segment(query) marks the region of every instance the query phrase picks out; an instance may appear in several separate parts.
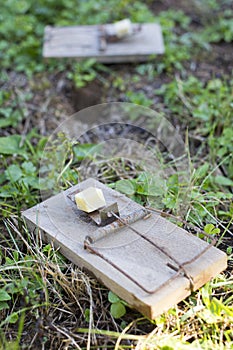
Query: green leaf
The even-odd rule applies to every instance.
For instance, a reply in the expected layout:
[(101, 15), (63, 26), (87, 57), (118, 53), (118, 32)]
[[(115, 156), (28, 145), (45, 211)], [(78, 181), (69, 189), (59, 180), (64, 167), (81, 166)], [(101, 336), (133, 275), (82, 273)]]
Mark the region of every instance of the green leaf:
[(133, 181), (129, 180), (120, 180), (116, 182), (116, 190), (123, 193), (127, 195), (133, 195), (135, 192), (135, 187)]
[[(8, 342), (3, 345), (5, 346), (4, 350), (18, 350), (19, 348), (18, 340), (14, 340), (16, 341), (6, 341)], [(0, 347), (0, 350), (2, 350), (4, 349)]]
[(15, 324), (18, 320), (18, 318), (19, 318), (17, 313), (15, 312), (14, 312), (7, 317), (7, 322), (11, 324)]
[(0, 311), (5, 309), (9, 309), (9, 305), (4, 301), (0, 301)]
[(7, 126), (11, 126), (13, 122), (11, 118), (0, 118), (0, 128), (7, 127)]
[(210, 304), (209, 309), (215, 316), (221, 316), (222, 310), (223, 312), (223, 307), (224, 305), (215, 298), (213, 299), (212, 299)]
[(22, 172), (19, 166), (15, 164), (10, 165), (5, 171), (7, 179), (12, 182), (15, 182), (19, 180), (22, 176)]
[(222, 81), (219, 79), (214, 79), (212, 81), (211, 79), (208, 83), (207, 88), (209, 90), (217, 90), (222, 87)]
[(208, 309), (210, 305), (210, 296), (212, 291), (209, 283), (207, 283), (202, 287), (201, 292), (203, 302)]
[(7, 286), (8, 293), (12, 294), (17, 293), (21, 290), (20, 289), (17, 285), (16, 283), (10, 282), (12, 283), (8, 283)]
[(52, 249), (51, 245), (50, 244), (46, 244), (48, 245), (44, 246), (43, 251), (43, 253), (49, 253)]
[(36, 168), (33, 164), (33, 163), (29, 161), (30, 162), (24, 162), (22, 165), (22, 167), (26, 173), (27, 174), (34, 174), (36, 172)]
[(166, 183), (164, 179), (158, 175), (150, 174), (152, 173), (142, 172), (137, 179), (136, 186), (137, 184), (136, 191), (137, 193), (142, 195), (151, 196), (163, 196), (167, 189)]
[(221, 175), (219, 175), (214, 178), (215, 183), (223, 186), (233, 186), (233, 181), (230, 179)]
[(4, 290), (0, 290), (0, 301), (4, 301), (11, 300), (11, 296)]
[(90, 310), (88, 307), (87, 309), (85, 309), (84, 313), (86, 323), (87, 322), (89, 322), (90, 318)]
[(207, 172), (209, 168), (209, 164), (208, 163), (204, 163), (204, 164), (200, 166), (200, 167), (196, 169), (195, 176), (195, 178), (204, 178), (202, 177), (206, 176)]
[(0, 108), (0, 115), (5, 117), (6, 118), (10, 118), (10, 117), (12, 114), (12, 108)]
[(208, 234), (218, 234), (220, 233), (220, 229), (218, 228), (214, 228), (216, 227), (212, 224), (207, 224), (206, 226), (205, 224), (204, 231)]
[(120, 301), (120, 299), (117, 295), (110, 291), (109, 290), (108, 297), (108, 301), (112, 303), (116, 303)]
[(98, 153), (101, 147), (101, 145), (89, 144), (84, 144), (82, 145), (77, 145), (73, 146), (74, 157), (74, 161), (81, 161), (87, 157), (94, 156), (94, 154)]
[(7, 154), (11, 155), (16, 154), (21, 154), (21, 155), (25, 154), (25, 150), (24, 149), (20, 147), (21, 136), (19, 135), (10, 135), (12, 136), (0, 137), (0, 154)]
[(164, 195), (164, 194), (166, 190), (166, 184), (164, 180), (158, 177), (156, 182), (154, 178), (151, 183), (148, 184), (148, 195), (151, 196), (160, 196)]
[(118, 318), (120, 318), (126, 314), (126, 309), (124, 305), (119, 301), (120, 302), (114, 303), (112, 304), (110, 310), (112, 316), (117, 319)]

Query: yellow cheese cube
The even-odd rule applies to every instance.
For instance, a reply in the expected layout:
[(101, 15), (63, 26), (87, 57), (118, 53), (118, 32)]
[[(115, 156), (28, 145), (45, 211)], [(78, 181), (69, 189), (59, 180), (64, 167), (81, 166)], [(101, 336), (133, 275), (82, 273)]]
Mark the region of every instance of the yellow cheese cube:
[(124, 19), (120, 21), (114, 23), (114, 27), (116, 34), (116, 35), (118, 38), (122, 38), (133, 33), (133, 29), (132, 24), (130, 20), (131, 19)]
[(94, 187), (90, 187), (80, 192), (75, 195), (75, 201), (77, 205), (78, 209), (82, 210), (89, 213), (94, 211), (106, 205), (105, 199), (102, 190)]

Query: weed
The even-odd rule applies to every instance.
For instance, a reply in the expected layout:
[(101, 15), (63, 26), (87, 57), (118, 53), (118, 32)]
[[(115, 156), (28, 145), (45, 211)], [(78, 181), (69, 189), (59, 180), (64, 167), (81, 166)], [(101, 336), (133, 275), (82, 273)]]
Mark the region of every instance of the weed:
[[(194, 32), (192, 18), (181, 11), (171, 10), (154, 15), (142, 1), (121, 0), (116, 4), (115, 0), (84, 1), (40, 0), (36, 2), (8, 0), (1, 4), (0, 23), (0, 56), (1, 60), (0, 123), (1, 132), (0, 143), (0, 205), (5, 224), (1, 224), (0, 259), (0, 349), (12, 350), (42, 348), (89, 348), (106, 347), (118, 349), (135, 346), (139, 349), (232, 349), (233, 343), (231, 327), (233, 314), (232, 305), (232, 230), (233, 217), (232, 194), (233, 163), (232, 132), (232, 83), (229, 78), (215, 75), (210, 79), (195, 77), (186, 71), (204, 50), (211, 55), (212, 43), (232, 42), (232, 10), (225, 8), (230, 4), (229, 0), (194, 1), (195, 9), (200, 8)], [(81, 162), (96, 163), (98, 145), (72, 143), (61, 134), (46, 146), (46, 158), (43, 153), (47, 138), (40, 136), (36, 130), (24, 127), (29, 117), (37, 119), (38, 106), (32, 113), (27, 106), (38, 98), (26, 88), (12, 88), (15, 74), (20, 71), (28, 75), (30, 84), (38, 84), (33, 80), (36, 73), (41, 72), (41, 79), (50, 72), (55, 80), (63, 71), (79, 88), (99, 77), (104, 68), (91, 60), (82, 62), (68, 61), (42, 60), (41, 51), (45, 25), (74, 25), (108, 23), (128, 16), (135, 22), (161, 22), (166, 48), (165, 54), (135, 67), (133, 75), (127, 72), (127, 79), (111, 67), (105, 71), (113, 76), (113, 87), (122, 93), (125, 100), (148, 107), (154, 106), (154, 98), (138, 88), (138, 82), (152, 86), (155, 77), (162, 82), (161, 71), (167, 82), (153, 93), (162, 102), (157, 108), (169, 118), (176, 120), (182, 134), (188, 125), (188, 136), (199, 143), (190, 154), (190, 170), (184, 181), (178, 180), (183, 174), (170, 172), (164, 177), (146, 172), (128, 160), (117, 158), (108, 163), (105, 159), (98, 163), (98, 178), (141, 204), (151, 204), (178, 217), (178, 225), (185, 225), (185, 219), (219, 240), (218, 244), (227, 251), (229, 269), (175, 307), (153, 320), (140, 317), (126, 306), (125, 302), (67, 261), (51, 243), (44, 244), (39, 230), (32, 235), (21, 220), (21, 210), (32, 206), (40, 201), (40, 188), (47, 196), (79, 182)], [(38, 170), (41, 157), (45, 160), (40, 169), (40, 184)], [(169, 162), (161, 162), (161, 168), (169, 167)], [(132, 118), (138, 119), (136, 113)], [(40, 89), (43, 94), (43, 83)]]
[(108, 294), (108, 300), (111, 304), (110, 311), (112, 316), (117, 319), (122, 317), (126, 314), (126, 310), (125, 305), (127, 305), (127, 303), (121, 299), (116, 295), (114, 293), (110, 291)]
[[(2, 159), (2, 163), (5, 167), (5, 171), (1, 173), (0, 180), (1, 188), (0, 197), (1, 209), (4, 216), (8, 216), (16, 212), (19, 216), (22, 208), (33, 205), (38, 201), (39, 196), (38, 192), (39, 188), (38, 173), (38, 158), (41, 156), (44, 145), (46, 141), (46, 138), (40, 140), (35, 148), (31, 142), (31, 138), (38, 138), (38, 134), (32, 131), (31, 135), (29, 134), (24, 138), (20, 135), (12, 135), (4, 137), (0, 137), (0, 151)], [(12, 165), (8, 163), (9, 156), (13, 157)]]
[(127, 97), (129, 102), (136, 104), (141, 105), (145, 107), (151, 107), (153, 103), (153, 100), (147, 97), (146, 97), (145, 93), (141, 92), (136, 92), (128, 91), (126, 94)]
[(225, 18), (220, 17), (211, 25), (206, 27), (200, 35), (202, 40), (205, 42), (214, 43), (223, 41), (226, 42), (230, 43), (233, 39), (233, 28), (232, 19), (233, 11), (228, 11), (226, 12), (225, 13)]
[[(195, 77), (189, 76), (187, 80), (183, 81), (178, 78), (156, 90), (155, 93), (164, 96), (164, 100), (166, 104), (172, 112), (185, 118), (189, 123), (189, 127), (190, 131), (194, 128), (198, 131), (199, 135), (207, 136), (207, 141), (210, 148), (210, 161), (224, 164), (229, 177), (233, 177), (232, 168), (232, 139), (233, 135), (231, 126), (232, 122), (232, 99), (231, 95), (232, 87), (232, 83), (216, 79), (211, 80), (206, 83), (201, 82)], [(224, 125), (223, 122), (223, 115), (224, 117)]]
[[(62, 0), (57, 1), (53, 0), (50, 1), (42, 0), (33, 3), (22, 1), (15, 3), (15, 0), (10, 0), (2, 3), (1, 12), (0, 30), (1, 40), (0, 49), (1, 53), (0, 55), (2, 67), (7, 69), (13, 65), (17, 71), (22, 71), (26, 72), (30, 75), (35, 72), (39, 72), (45, 69), (50, 68), (57, 69), (58, 65), (55, 61), (51, 60), (46, 64), (41, 59), (41, 49), (43, 38), (44, 27), (48, 25), (67, 26), (65, 25), (97, 24), (111, 22), (129, 16), (135, 21), (140, 22), (153, 20), (153, 17), (147, 7), (138, 1), (126, 0), (121, 0), (113, 13), (112, 9), (114, 5), (114, 0), (109, 1), (103, 0), (96, 2), (92, 0), (86, 1), (71, 1), (65, 2)], [(83, 63), (84, 66), (81, 68), (82, 64), (74, 64), (74, 70), (72, 69), (75, 80), (79, 87), (80, 82), (77, 76), (80, 70), (85, 72), (87, 63)], [(96, 72), (92, 71), (92, 75), (90, 73), (85, 77), (89, 79)]]

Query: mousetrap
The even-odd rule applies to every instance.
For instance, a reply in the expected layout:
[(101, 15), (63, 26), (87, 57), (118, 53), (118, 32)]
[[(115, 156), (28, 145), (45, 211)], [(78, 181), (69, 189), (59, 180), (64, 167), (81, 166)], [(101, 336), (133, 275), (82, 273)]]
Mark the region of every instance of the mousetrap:
[[(45, 241), (54, 243), (66, 257), (74, 263), (92, 273), (99, 280), (115, 293), (143, 314), (152, 319), (182, 300), (192, 292), (200, 287), (227, 267), (227, 258), (225, 253), (213, 246), (172, 223), (158, 213), (150, 211), (122, 194), (93, 179), (88, 179), (68, 189), (23, 212), (28, 228), (37, 234), (39, 229)], [(105, 206), (90, 213), (79, 210), (75, 202), (75, 195), (91, 187), (101, 189), (106, 202)]]
[(123, 30), (128, 30), (129, 34), (118, 37), (115, 33), (114, 24), (58, 27), (46, 26), (44, 34), (43, 53), (43, 57), (74, 57), (81, 59), (94, 58), (97, 62), (108, 63), (133, 62), (147, 60), (150, 56), (164, 53), (164, 47), (162, 34), (160, 26), (156, 23), (138, 24), (132, 24), (132, 28), (128, 26), (123, 19)]

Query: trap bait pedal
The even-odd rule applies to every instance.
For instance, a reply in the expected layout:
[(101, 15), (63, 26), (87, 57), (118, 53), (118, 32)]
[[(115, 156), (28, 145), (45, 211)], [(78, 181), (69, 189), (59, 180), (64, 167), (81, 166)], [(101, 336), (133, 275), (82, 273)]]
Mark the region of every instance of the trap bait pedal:
[[(200, 287), (227, 267), (227, 258), (225, 253), (213, 246), (172, 223), (157, 213), (148, 210), (122, 194), (93, 179), (88, 179), (68, 189), (23, 212), (28, 228), (36, 234), (40, 232), (45, 241), (54, 243), (66, 257), (79, 266), (85, 268), (110, 289), (143, 314), (152, 319), (182, 300), (192, 292)], [(106, 207), (94, 213), (85, 213), (77, 208), (73, 199), (74, 194), (90, 187), (95, 187), (102, 190), (106, 201)], [(112, 221), (105, 221), (110, 217)]]

